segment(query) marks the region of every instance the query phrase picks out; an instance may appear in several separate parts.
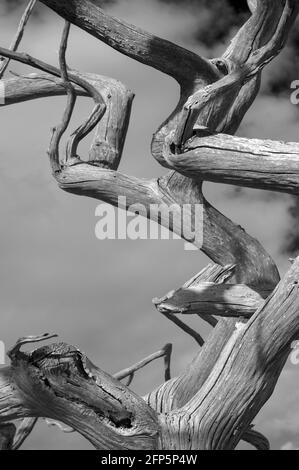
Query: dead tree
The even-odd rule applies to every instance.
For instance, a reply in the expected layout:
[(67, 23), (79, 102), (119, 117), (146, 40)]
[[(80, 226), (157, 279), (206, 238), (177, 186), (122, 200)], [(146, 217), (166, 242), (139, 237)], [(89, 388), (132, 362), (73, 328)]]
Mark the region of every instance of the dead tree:
[[(37, 418), (44, 417), (61, 422), (80, 433), (98, 449), (135, 449), (212, 450), (234, 449), (242, 439), (258, 449), (269, 449), (267, 438), (253, 429), (253, 420), (272, 394), (289, 354), (292, 341), (299, 336), (299, 259), (295, 259), (290, 269), (281, 282), (276, 265), (260, 243), (209, 204), (203, 193), (203, 181), (210, 181), (299, 195), (299, 144), (239, 138), (234, 136), (244, 116), (259, 92), (262, 70), (284, 47), (298, 12), (299, 0), (248, 0), (251, 15), (221, 57), (209, 60), (108, 15), (91, 0), (40, 0), (66, 21), (60, 48), (60, 67), (56, 68), (24, 53), (16, 52), (18, 40), (10, 50), (0, 47), (0, 54), (8, 60), (15, 60), (39, 69), (35, 74), (4, 79), (7, 105), (50, 96), (68, 94), (67, 106), (61, 123), (54, 129), (49, 151), (50, 166), (60, 188), (72, 194), (94, 198), (115, 205), (119, 196), (126, 196), (127, 204), (140, 203), (149, 208), (151, 204), (203, 205), (203, 243), (181, 231), (180, 211), (175, 215), (171, 230), (198, 246), (214, 262), (179, 289), (154, 302), (161, 313), (194, 337), (200, 347), (197, 356), (179, 377), (169, 379), (170, 345), (147, 359), (113, 377), (97, 367), (80, 351), (63, 343), (54, 343), (29, 353), (20, 351), (23, 344), (50, 338), (46, 336), (20, 339), (9, 353), (12, 365), (0, 370), (0, 415), (2, 448), (17, 449), (32, 429)], [(70, 24), (75, 25), (127, 56), (174, 78), (181, 87), (180, 99), (173, 112), (157, 130), (152, 140), (152, 156), (170, 172), (161, 178), (147, 180), (121, 174), (118, 170), (129, 121), (133, 94), (117, 80), (71, 70), (66, 65), (66, 50)], [(135, 372), (157, 357), (165, 357), (165, 383), (142, 399), (128, 388)], [(59, 143), (68, 126), (78, 96), (90, 96), (96, 104), (89, 118), (70, 136), (65, 157), (59, 155)], [(177, 315), (198, 315), (214, 327), (211, 334), (205, 342), (200, 334), (187, 327)], [(96, 133), (88, 158), (81, 159), (77, 151), (79, 142), (96, 127)], [(126, 377), (130, 378), (127, 385), (119, 382)]]

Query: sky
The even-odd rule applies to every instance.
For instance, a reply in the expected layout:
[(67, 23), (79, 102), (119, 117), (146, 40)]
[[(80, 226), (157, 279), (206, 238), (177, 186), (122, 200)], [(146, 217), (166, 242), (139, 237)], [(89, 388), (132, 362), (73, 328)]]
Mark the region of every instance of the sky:
[[(9, 348), (18, 337), (46, 332), (59, 334), (60, 339), (81, 348), (100, 368), (112, 373), (124, 368), (171, 342), (175, 345), (172, 366), (173, 377), (181, 372), (196, 354), (197, 345), (156, 311), (151, 300), (179, 287), (209, 263), (208, 257), (199, 252), (185, 251), (183, 241), (98, 241), (95, 235), (97, 201), (68, 194), (59, 190), (51, 175), (46, 153), (50, 136), (50, 128), (59, 121), (65, 104), (65, 97), (59, 97), (21, 104), (1, 109), (0, 186), (1, 247), (0, 284), (1, 339)], [(113, 77), (122, 81), (136, 94), (123, 158), (119, 169), (124, 173), (147, 178), (158, 177), (166, 172), (150, 156), (150, 143), (152, 134), (173, 109), (178, 99), (178, 86), (173, 80), (157, 71), (126, 58), (73, 26), (68, 51), (68, 60), (70, 67)], [(261, 241), (277, 263), (283, 276), (289, 266), (288, 258), (296, 253), (299, 223), (297, 201), (287, 195), (251, 190), (241, 190), (228, 186), (210, 183), (204, 185), (204, 193), (211, 203)], [(215, 2), (215, 9), (209, 7), (212, 3), (201, 1), (199, 6), (180, 6), (168, 1), (148, 0), (121, 0), (108, 7), (114, 15), (199, 53), (212, 57), (221, 53), (228, 41), (227, 32), (231, 34), (242, 17), (232, 15), (226, 5), (227, 24), (209, 34), (208, 42), (202, 32), (219, 14), (219, 1)], [(290, 103), (290, 83), (298, 78), (295, 47), (297, 38), (295, 33), (289, 47), (265, 72), (261, 94), (247, 115), (238, 133), (243, 136), (297, 141), (299, 115), (298, 108)], [(255, 420), (258, 429), (266, 434), (273, 448), (299, 448), (299, 369), (289, 361), (272, 398)], [(27, 28), (21, 49), (50, 63), (57, 63), (57, 51), (64, 21), (41, 5), (39, 13)], [(24, 449), (89, 449), (90, 444), (77, 434), (64, 434), (41, 421), (24, 445)], [(142, 395), (155, 388), (163, 379), (163, 363), (156, 363), (137, 376), (132, 388)], [(0, 37), (2, 46), (9, 46), (21, 11), (7, 12), (3, 2), (0, 6)], [(82, 122), (91, 110), (91, 102), (80, 98), (72, 126)], [(207, 337), (208, 329), (199, 319), (190, 318), (189, 323)], [(8, 69), (18, 73), (30, 71), (25, 67), (13, 62)]]

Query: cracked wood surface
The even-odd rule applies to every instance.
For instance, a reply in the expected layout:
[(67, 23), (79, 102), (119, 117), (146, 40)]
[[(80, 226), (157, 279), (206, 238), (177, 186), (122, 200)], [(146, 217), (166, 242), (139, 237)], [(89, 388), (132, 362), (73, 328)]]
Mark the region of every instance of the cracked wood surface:
[[(256, 141), (232, 137), (258, 93), (262, 68), (280, 52), (298, 13), (298, 0), (250, 0), (249, 4), (252, 14), (222, 57), (210, 61), (110, 16), (89, 0), (41, 0), (61, 16), (126, 55), (169, 75), (177, 80), (181, 88), (180, 100), (174, 111), (159, 128), (152, 141), (152, 154), (160, 164), (175, 170), (160, 178), (149, 180), (124, 175), (118, 171), (131, 110), (132, 94), (121, 84), (112, 84), (112, 80), (74, 72), (69, 74), (78, 94), (92, 97), (99, 96), (111, 111), (101, 118), (87, 163), (76, 154), (69, 162), (59, 159), (60, 168), (54, 175), (60, 187), (66, 191), (116, 204), (120, 195), (127, 196), (128, 205), (142, 202), (147, 209), (146, 217), (152, 217), (148, 210), (150, 204), (178, 205), (179, 209), (189, 203), (193, 217), (196, 204), (203, 204), (203, 242), (200, 247), (217, 265), (210, 265), (198, 275), (195, 283), (185, 286), (183, 295), (193, 296), (201, 317), (224, 313), (230, 316), (251, 316), (250, 320), (221, 319), (214, 328), (204, 346), (183, 373), (152, 392), (143, 400), (117, 381), (91, 364), (84, 354), (65, 344), (53, 345), (28, 354), (18, 352), (12, 358), (12, 366), (0, 371), (0, 422), (46, 414), (50, 418), (61, 420), (82, 434), (100, 449), (232, 449), (243, 438), (259, 448), (267, 447), (266, 437), (252, 431), (251, 424), (257, 413), (271, 395), (288, 355), (291, 342), (298, 334), (298, 258), (272, 295), (263, 300), (279, 283), (279, 274), (275, 263), (260, 243), (210, 205), (203, 195), (203, 181), (229, 182), (233, 184), (296, 193), (296, 145), (265, 141)], [(38, 68), (51, 75), (21, 77), (5, 81), (7, 104), (66, 93), (58, 70), (25, 54), (16, 53), (0, 48), (1, 55)], [(179, 210), (174, 215), (172, 230), (182, 236)], [(192, 232), (185, 238), (195, 244), (199, 245)], [(170, 296), (177, 308), (183, 291), (178, 297)], [(181, 139), (180, 148), (172, 139), (175, 134)], [(199, 130), (191, 140), (183, 141), (192, 136), (193, 125)], [(212, 309), (207, 294), (209, 289), (214, 301)], [(4, 446), (10, 445), (9, 430), (6, 434)], [(122, 105), (118, 105), (118, 96), (123, 96)], [(208, 129), (207, 135), (202, 135), (202, 128)], [(106, 142), (106, 130), (112, 131)], [(285, 171), (289, 162), (291, 171)]]

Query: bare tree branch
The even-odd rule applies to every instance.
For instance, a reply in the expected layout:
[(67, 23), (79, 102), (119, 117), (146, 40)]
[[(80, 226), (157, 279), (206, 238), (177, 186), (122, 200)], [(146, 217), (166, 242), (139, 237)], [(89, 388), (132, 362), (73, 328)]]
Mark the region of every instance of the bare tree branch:
[[(27, 416), (43, 416), (61, 421), (75, 429), (88, 439), (99, 449), (105, 448), (109, 441), (109, 449), (169, 449), (233, 449), (242, 438), (247, 437), (250, 424), (272, 392), (287, 358), (293, 338), (299, 334), (299, 319), (297, 314), (299, 306), (299, 258), (297, 258), (285, 278), (247, 324), (237, 323), (234, 334), (222, 352), (204, 386), (180, 409), (157, 416), (145, 402), (90, 362), (88, 358), (75, 348), (63, 344), (53, 344), (29, 353), (20, 352), (21, 345), (36, 341), (34, 337), (20, 339), (9, 353), (13, 367), (0, 370), (0, 422)], [(50, 336), (44, 335), (36, 338), (38, 342)], [(220, 395), (226, 399), (219, 400)]]
[(270, 445), (269, 441), (264, 435), (257, 431), (253, 429), (250, 429), (244, 433), (242, 437), (242, 440), (248, 443), (260, 451), (266, 451), (270, 450)]
[[(38, 0), (30, 0), (21, 19), (16, 35), (10, 47), (11, 51), (16, 51), (23, 37), (26, 26), (36, 5), (37, 1)], [(10, 62), (10, 59), (2, 60), (4, 59), (0, 60), (0, 81), (3, 76)]]
[(266, 298), (270, 295), (271, 291), (269, 290), (259, 292), (243, 284), (219, 284), (210, 282), (202, 283), (186, 288), (181, 288), (168, 294), (164, 298), (154, 300), (157, 309), (162, 313), (168, 313), (170, 316), (180, 314), (186, 315), (195, 314), (200, 314), (202, 318), (212, 315), (227, 317), (239, 317), (250, 318), (256, 311)]
[(176, 439), (180, 439), (181, 448), (188, 449), (214, 450), (234, 449), (262, 407), (272, 394), (290, 352), (293, 339), (299, 334), (299, 318), (298, 314), (299, 302), (299, 258), (297, 258), (287, 274), (274, 291), (247, 324), (235, 323), (235, 330), (229, 341), (221, 353), (207, 380), (190, 401), (181, 408), (160, 417), (167, 431), (162, 435), (168, 442), (163, 441), (163, 445), (175, 445)]
[[(21, 352), (19, 347), (29, 339), (22, 339), (10, 353), (12, 367), (0, 371), (0, 423), (20, 418), (43, 416), (62, 421), (82, 434), (98, 448), (121, 449), (159, 448), (188, 449), (233, 449), (244, 436), (259, 447), (266, 446), (265, 439), (248, 428), (261, 407), (270, 396), (286, 360), (292, 339), (299, 334), (298, 313), (299, 259), (295, 262), (287, 276), (264, 303), (263, 299), (279, 282), (279, 273), (273, 261), (260, 244), (209, 204), (202, 194), (202, 179), (214, 178), (218, 171), (237, 181), (236, 173), (245, 183), (256, 155), (251, 142), (225, 137), (228, 149), (221, 143), (219, 152), (226, 152), (226, 163), (242, 154), (237, 164), (224, 170), (216, 158), (217, 168), (209, 166), (211, 154), (208, 139), (221, 140), (221, 135), (198, 135), (184, 147), (185, 142), (192, 134), (194, 126), (224, 133), (234, 132), (258, 92), (261, 69), (281, 51), (298, 11), (298, 1), (262, 0), (250, 1), (252, 15), (223, 58), (210, 62), (178, 47), (110, 17), (89, 0), (44, 0), (43, 2), (64, 17), (126, 55), (171, 75), (181, 83), (181, 95), (177, 107), (155, 134), (152, 145), (152, 154), (161, 165), (180, 170), (155, 180), (145, 180), (127, 176), (117, 172), (128, 124), (132, 97), (115, 85), (110, 99), (103, 82), (67, 69), (65, 60), (66, 34), (61, 45), (60, 70), (32, 57), (0, 48), (0, 52), (7, 57), (35, 67), (54, 76), (48, 84), (41, 76), (13, 80), (20, 100), (65, 93), (64, 86), (72, 82), (81, 93), (92, 97), (102, 114), (92, 114), (70, 139), (67, 154), (70, 158), (56, 169), (55, 177), (60, 187), (70, 193), (87, 196), (117, 205), (119, 196), (126, 196), (125, 210), (135, 203), (145, 204), (145, 217), (165, 223), (163, 218), (151, 215), (150, 204), (177, 205), (170, 229), (202, 249), (215, 262), (235, 268), (210, 267), (184, 286), (184, 294), (196, 304), (194, 311), (204, 319), (206, 312), (225, 314), (226, 309), (237, 316), (248, 314), (248, 302), (239, 299), (245, 294), (251, 299), (248, 316), (254, 314), (248, 323), (222, 320), (216, 325), (212, 315), (205, 317), (215, 328), (205, 345), (190, 365), (177, 379), (169, 380), (145, 399), (159, 415), (122, 385), (96, 367), (79, 351), (64, 344), (40, 349), (30, 354)], [(274, 161), (267, 146), (263, 141), (262, 166), (266, 176), (260, 177), (257, 170), (251, 180), (255, 187), (266, 180), (267, 188), (272, 188), (270, 168)], [(78, 143), (100, 121), (88, 160), (85, 164), (77, 154)], [(192, 231), (182, 234), (181, 210), (187, 203), (191, 206)], [(203, 205), (203, 223), (197, 230), (203, 230), (203, 240), (199, 241), (194, 234), (195, 207), (199, 204)], [(111, 127), (111, 118), (104, 111), (111, 105), (114, 122), (123, 122), (121, 129), (105, 135)], [(162, 312), (186, 330), (187, 326), (162, 307)], [(295, 188), (296, 178), (283, 177), (283, 187), (291, 186)], [(174, 300), (172, 307), (180, 307), (181, 297)], [(202, 337), (194, 331), (198, 344), (203, 345)], [(119, 97), (125, 96), (120, 107), (115, 104)], [(10, 90), (10, 102), (18, 102)], [(173, 301), (174, 293), (166, 301)], [(106, 143), (110, 152), (104, 152)]]
[(222, 59), (229, 63), (230, 69), (245, 63), (248, 59), (254, 50), (266, 43), (274, 32), (281, 17), (285, 1), (277, 0), (257, 0), (254, 7), (251, 3), (250, 8), (253, 14), (238, 32), (225, 52)]
[(69, 80), (68, 71), (66, 60), (66, 53), (68, 42), (69, 35), (70, 31), (70, 22), (65, 22), (64, 28), (61, 41), (59, 55), (59, 61), (60, 65), (61, 75), (63, 82), (63, 86), (65, 87), (67, 95), (67, 105), (60, 124), (54, 128), (49, 150), (49, 155), (53, 173), (61, 170), (61, 166), (59, 156), (59, 145), (62, 138), (69, 125), (74, 109), (76, 101), (77, 96), (74, 88)]
[(18, 450), (23, 444), (25, 440), (26, 440), (33, 430), (38, 420), (38, 418), (25, 418), (18, 424), (14, 438), (13, 444), (11, 450)]
[[(263, 69), (283, 48), (288, 37), (288, 34), (297, 16), (299, 9), (299, 5), (297, 0), (286, 0), (284, 10), (276, 30), (267, 44), (253, 52), (245, 63), (237, 69), (215, 83), (199, 90), (188, 99), (183, 109), (179, 124), (177, 127), (173, 141), (177, 147), (181, 147), (192, 135), (193, 129), (197, 121), (202, 110), (210, 103), (219, 100), (219, 98), (223, 99), (223, 95), (227, 94), (232, 95), (237, 94), (242, 89), (243, 85)], [(217, 122), (214, 118), (213, 123), (214, 126), (211, 130), (217, 129)]]
[[(144, 449), (148, 450), (158, 448), (158, 441), (160, 430), (155, 412), (139, 397), (115, 379), (92, 364), (86, 356), (77, 349), (63, 343), (46, 346), (29, 353), (21, 352), (20, 348), (24, 344), (35, 342), (34, 337), (21, 339), (10, 351), (12, 366), (0, 370), (0, 426), (4, 422), (26, 417), (45, 417), (60, 421), (73, 428), (84, 436), (98, 449), (125, 450)], [(48, 336), (43, 335), (35, 339), (39, 341)]]
[[(164, 358), (165, 372), (165, 381), (170, 380), (170, 365), (172, 350), (172, 344), (165, 344), (164, 348), (152, 354), (141, 361), (128, 368), (121, 371), (113, 375), (116, 379), (121, 380), (128, 377), (131, 379), (134, 377), (135, 373), (149, 364), (154, 361), (160, 358)], [(130, 382), (127, 386), (129, 386)]]
[(171, 76), (180, 82), (185, 82), (187, 77), (192, 77), (200, 75), (205, 79), (214, 80), (218, 78), (217, 70), (208, 60), (201, 57), (170, 42), (152, 35), (132, 25), (127, 24), (123, 21), (113, 17), (104, 12), (99, 6), (89, 0), (41, 0), (41, 2), (52, 9), (62, 17), (99, 39), (118, 51), (144, 64), (155, 68)]
[(208, 181), (218, 182), (240, 186), (295, 194), (299, 194), (298, 184), (299, 180), (299, 144), (291, 142), (287, 143), (277, 141), (252, 139), (229, 136), (225, 134), (213, 134), (207, 129), (198, 129), (195, 136), (186, 144), (184, 152), (178, 154), (171, 145), (171, 136), (169, 140), (169, 147), (165, 146), (164, 151), (165, 166), (175, 170), (189, 177), (198, 178)]

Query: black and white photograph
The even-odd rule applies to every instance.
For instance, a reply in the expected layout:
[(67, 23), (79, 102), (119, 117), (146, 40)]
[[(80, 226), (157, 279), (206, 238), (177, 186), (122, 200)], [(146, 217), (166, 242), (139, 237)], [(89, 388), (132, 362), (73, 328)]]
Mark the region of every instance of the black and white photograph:
[(200, 465), (202, 451), (268, 451), (299, 450), (299, 0), (0, 0), (0, 450), (22, 452), (2, 456), (22, 455), (22, 465), (31, 451), (64, 451), (92, 456), (93, 464), (136, 468), (141, 465)]

